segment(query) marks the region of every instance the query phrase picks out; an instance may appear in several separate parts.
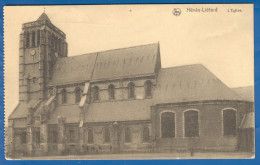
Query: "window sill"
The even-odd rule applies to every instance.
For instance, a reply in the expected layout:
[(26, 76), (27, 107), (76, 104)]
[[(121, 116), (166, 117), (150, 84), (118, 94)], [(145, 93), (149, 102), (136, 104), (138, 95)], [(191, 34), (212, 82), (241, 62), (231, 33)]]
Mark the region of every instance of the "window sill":
[(104, 142), (103, 145), (110, 146), (111, 144), (111, 142)]
[(161, 137), (161, 139), (176, 139), (176, 137)]
[(70, 142), (69, 145), (77, 145), (77, 143), (75, 142)]
[(185, 136), (182, 138), (189, 139), (199, 139), (200, 137), (199, 136), (195, 137), (185, 137)]

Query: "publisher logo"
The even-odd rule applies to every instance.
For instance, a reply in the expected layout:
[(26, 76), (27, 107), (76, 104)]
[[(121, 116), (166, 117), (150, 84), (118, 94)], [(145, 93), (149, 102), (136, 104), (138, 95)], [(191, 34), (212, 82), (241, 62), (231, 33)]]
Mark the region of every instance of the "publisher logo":
[(178, 8), (174, 8), (172, 12), (174, 16), (178, 16), (181, 15), (181, 10)]

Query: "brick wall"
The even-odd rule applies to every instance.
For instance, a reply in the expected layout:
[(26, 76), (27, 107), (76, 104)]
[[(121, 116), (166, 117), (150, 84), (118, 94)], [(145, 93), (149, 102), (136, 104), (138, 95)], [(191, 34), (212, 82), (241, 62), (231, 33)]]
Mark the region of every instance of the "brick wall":
[[(162, 105), (152, 109), (152, 124), (155, 131), (153, 135), (157, 142), (157, 146), (158, 151), (163, 150), (187, 150), (191, 145), (195, 148), (206, 150), (220, 150), (233, 151), (237, 149), (238, 139), (239, 135), (231, 137), (231, 136), (227, 137), (223, 135), (223, 123), (222, 110), (225, 108), (233, 108), (237, 110), (237, 129), (241, 122), (244, 115), (248, 110), (248, 103), (236, 103), (235, 101), (231, 102), (219, 103), (213, 101), (213, 102), (207, 104), (199, 103), (190, 104), (182, 105)], [(184, 137), (184, 111), (189, 109), (194, 109), (199, 110), (199, 138), (190, 138)], [(176, 116), (176, 120), (175, 124), (176, 130), (175, 138), (161, 138), (160, 133), (160, 113), (167, 110), (174, 112)]]

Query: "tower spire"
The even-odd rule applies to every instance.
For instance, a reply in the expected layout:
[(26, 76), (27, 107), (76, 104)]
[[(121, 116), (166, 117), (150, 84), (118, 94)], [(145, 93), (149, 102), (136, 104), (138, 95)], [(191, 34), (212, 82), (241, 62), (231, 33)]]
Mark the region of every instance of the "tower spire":
[(45, 12), (45, 8), (44, 7), (44, 11), (41, 15), (37, 20), (46, 20), (50, 22), (51, 22), (49, 18), (46, 14)]

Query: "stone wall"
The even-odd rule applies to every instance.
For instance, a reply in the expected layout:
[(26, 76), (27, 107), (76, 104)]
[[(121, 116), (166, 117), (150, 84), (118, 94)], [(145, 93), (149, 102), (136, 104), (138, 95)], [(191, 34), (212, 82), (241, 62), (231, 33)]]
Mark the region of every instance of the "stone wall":
[[(146, 142), (143, 142), (143, 128), (148, 127), (151, 136), (151, 127), (149, 121), (142, 121), (135, 123), (120, 123), (116, 126), (112, 125), (114, 123), (92, 124), (85, 123), (81, 129), (78, 125), (74, 124), (65, 124), (65, 134), (64, 147), (65, 145), (64, 151), (58, 151), (58, 146), (61, 142), (60, 138), (55, 144), (51, 139), (52, 134), (53, 130), (59, 130), (57, 125), (49, 125), (48, 133), (49, 137), (48, 139), (49, 143), (48, 144), (49, 152), (53, 154), (74, 154), (105, 153), (128, 152), (151, 152), (152, 148), (150, 141)], [(131, 141), (127, 143), (124, 140), (124, 130), (126, 127), (130, 127), (131, 137)], [(104, 137), (105, 139), (105, 135), (104, 131), (107, 127), (110, 131), (110, 142), (105, 142)], [(93, 142), (88, 142), (88, 133), (89, 129), (93, 131)], [(70, 137), (73, 136), (74, 140), (70, 141)], [(71, 130), (75, 134), (73, 135), (70, 134)], [(57, 134), (61, 134), (60, 132)]]
[[(99, 100), (96, 102), (114, 101), (110, 100), (108, 90), (109, 85), (112, 84), (115, 86), (115, 98), (114, 100), (128, 100), (128, 88), (127, 88), (129, 83), (132, 82), (135, 84), (135, 98), (133, 99), (145, 99), (145, 81), (150, 80), (155, 86), (156, 82), (154, 78), (142, 78), (142, 79), (122, 80), (117, 80), (108, 82), (95, 82), (91, 83), (90, 88), (90, 89), (96, 86), (99, 88)], [(84, 86), (84, 84), (80, 85), (72, 85), (68, 86), (58, 87), (57, 94), (57, 98), (58, 104), (62, 104), (62, 98), (61, 91), (66, 88), (67, 94), (67, 103), (65, 104), (76, 104), (75, 100), (76, 95), (75, 94), (75, 88), (80, 88), (83, 92)], [(155, 89), (153, 85), (152, 91), (152, 95)]]

